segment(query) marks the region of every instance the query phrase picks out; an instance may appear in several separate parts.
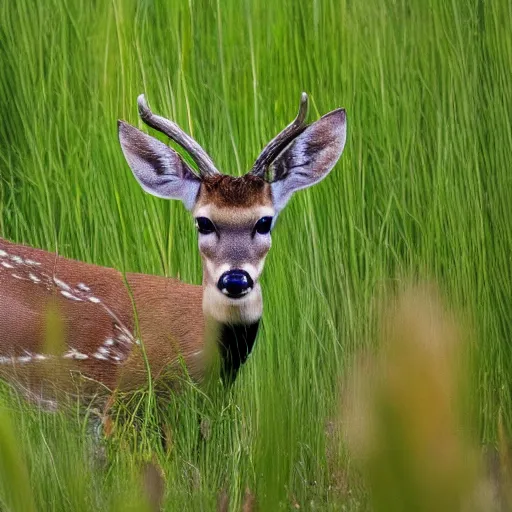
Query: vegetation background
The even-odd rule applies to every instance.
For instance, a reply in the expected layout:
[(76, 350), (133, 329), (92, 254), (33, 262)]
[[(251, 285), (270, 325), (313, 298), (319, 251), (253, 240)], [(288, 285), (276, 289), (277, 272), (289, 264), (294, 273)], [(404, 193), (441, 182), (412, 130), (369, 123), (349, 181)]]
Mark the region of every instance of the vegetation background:
[[(401, 509), (370, 497), (383, 486), (403, 498), (400, 480), (369, 478), (340, 436), (343, 382), (355, 355), (376, 345), (380, 301), (412, 281), (435, 281), (449, 307), (459, 312), (471, 327), (464, 350), (470, 361), (467, 421), (462, 426), (476, 446), (509, 438), (512, 433), (512, 225), (511, 220), (512, 88), (512, 4), (507, 0), (370, 0), (362, 2), (346, 0), (195, 0), (149, 1), (19, 0), (0, 4), (0, 236), (75, 258), (128, 271), (163, 274), (199, 284), (201, 277), (193, 223), (181, 205), (144, 195), (124, 161), (117, 138), (117, 118), (139, 125), (135, 98), (143, 91), (154, 110), (175, 120), (207, 149), (223, 172), (238, 175), (248, 170), (264, 144), (294, 117), (302, 90), (310, 93), (310, 120), (342, 105), (348, 112), (348, 138), (344, 156), (328, 178), (313, 189), (297, 194), (280, 217), (263, 281), (265, 300), (264, 324), (254, 352), (231, 391), (208, 397), (192, 386), (160, 407), (149, 392), (142, 392), (121, 411), (114, 439), (108, 443), (102, 460), (78, 411), (49, 414), (31, 408), (6, 391), (0, 414), (0, 502), (4, 510), (140, 510), (147, 502), (141, 471), (143, 461), (156, 461), (165, 475), (165, 510), (212, 510), (229, 495), (229, 508), (252, 507), (247, 488), (262, 510), (334, 510)], [(392, 451), (376, 462), (384, 468), (402, 448), (399, 435)], [(167, 449), (160, 442), (157, 424), (167, 424)], [(198, 413), (209, 431), (199, 443)], [(437, 401), (420, 404), (435, 415)]]

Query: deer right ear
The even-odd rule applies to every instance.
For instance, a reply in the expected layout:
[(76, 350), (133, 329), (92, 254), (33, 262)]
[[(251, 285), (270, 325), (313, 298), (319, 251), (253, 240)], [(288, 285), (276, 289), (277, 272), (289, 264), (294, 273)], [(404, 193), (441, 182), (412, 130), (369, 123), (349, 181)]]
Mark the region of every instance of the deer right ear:
[(118, 134), (123, 153), (135, 177), (143, 189), (150, 194), (163, 198), (181, 200), (187, 209), (191, 210), (194, 206), (201, 183), (200, 179), (183, 160), (180, 155), (163, 143), (123, 121), (118, 121)]

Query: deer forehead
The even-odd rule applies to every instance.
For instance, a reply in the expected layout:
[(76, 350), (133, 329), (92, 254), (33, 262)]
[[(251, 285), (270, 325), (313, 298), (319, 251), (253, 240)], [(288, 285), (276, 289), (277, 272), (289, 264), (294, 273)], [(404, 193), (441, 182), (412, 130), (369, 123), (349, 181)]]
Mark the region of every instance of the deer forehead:
[(232, 226), (242, 226), (246, 224), (253, 223), (263, 216), (273, 216), (274, 212), (271, 189), (270, 185), (264, 180), (258, 177), (247, 175), (239, 177), (220, 174), (212, 177), (207, 177), (203, 179), (193, 213), (195, 217), (206, 217), (219, 224), (224, 224)]
[(203, 178), (199, 192), (197, 204), (214, 204), (220, 207), (228, 206), (231, 207), (250, 207), (260, 205), (272, 205), (271, 187), (270, 184), (261, 178), (250, 175), (235, 177), (227, 175), (219, 174), (214, 176), (210, 176)]

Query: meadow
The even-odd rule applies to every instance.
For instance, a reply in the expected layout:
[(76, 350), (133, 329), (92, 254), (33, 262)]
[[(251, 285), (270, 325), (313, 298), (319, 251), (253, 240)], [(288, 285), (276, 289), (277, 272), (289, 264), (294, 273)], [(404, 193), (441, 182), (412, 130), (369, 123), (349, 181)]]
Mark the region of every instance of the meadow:
[[(422, 501), (419, 482), (401, 479), (418, 460), (390, 421), (375, 421), (387, 450), (361, 457), (374, 462), (371, 471), (343, 434), (347, 375), (357, 372), (359, 353), (378, 353), (384, 307), (412, 283), (435, 283), (443, 305), (457, 316), (468, 370), (461, 427), (472, 447), (505, 446), (512, 435), (512, 85), (512, 6), (509, 0), (372, 0), (364, 1), (336, 0), (193, 0), (149, 1), (19, 0), (0, 4), (0, 237), (120, 270), (180, 277), (184, 282), (201, 283), (201, 268), (193, 222), (181, 204), (144, 195), (125, 162), (116, 136), (118, 118), (141, 127), (135, 98), (144, 91), (153, 110), (174, 120), (201, 143), (224, 173), (239, 175), (248, 170), (266, 142), (294, 118), (302, 90), (310, 95), (309, 121), (339, 106), (347, 109), (348, 137), (344, 155), (327, 179), (312, 189), (296, 195), (278, 219), (263, 279), (264, 317), (255, 350), (231, 389), (206, 393), (189, 382), (182, 392), (163, 401), (146, 389), (118, 405), (114, 437), (98, 446), (79, 407), (50, 414), (31, 407), (5, 387), (0, 409), (0, 509), (5, 510), (142, 510), (151, 508), (143, 475), (149, 461), (165, 475), (164, 510), (215, 510), (216, 506), (251, 510), (253, 498), (259, 510), (450, 510), (467, 488), (452, 482), (454, 500)], [(445, 418), (439, 408), (439, 394), (418, 394), (414, 418)], [(421, 389), (435, 378), (438, 360), (434, 358), (426, 379), (409, 389)], [(419, 333), (426, 302), (420, 301), (412, 322)], [(404, 428), (422, 428), (409, 415)], [(168, 438), (164, 447), (160, 439), (162, 423)], [(410, 376), (398, 373), (405, 389)], [(359, 378), (371, 377), (362, 367)]]

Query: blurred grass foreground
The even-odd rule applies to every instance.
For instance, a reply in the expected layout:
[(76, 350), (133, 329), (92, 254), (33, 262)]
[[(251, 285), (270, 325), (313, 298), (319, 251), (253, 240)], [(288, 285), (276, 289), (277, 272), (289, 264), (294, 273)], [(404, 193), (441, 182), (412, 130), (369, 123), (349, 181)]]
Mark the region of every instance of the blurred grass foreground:
[(453, 317), (443, 307), (435, 293), (425, 287), (409, 290), (399, 295), (383, 313), (381, 328), (381, 345), (376, 355), (362, 358), (352, 369), (341, 412), (346, 435), (352, 456), (360, 463), (371, 489), (374, 510), (415, 511), (492, 510), (499, 498), (497, 474), (486, 474), (485, 461), (471, 430), (468, 412), (463, 410), (467, 400), (467, 349), (464, 345), (464, 337)]
[[(119, 117), (144, 129), (137, 117), (136, 98), (143, 91), (154, 110), (175, 120), (207, 150), (223, 172), (237, 175), (248, 170), (264, 144), (293, 119), (302, 90), (311, 95), (310, 121), (339, 106), (347, 108), (348, 136), (344, 157), (324, 182), (294, 198), (278, 220), (263, 281), (265, 312), (256, 347), (232, 389), (207, 392), (186, 381), (178, 395), (150, 389), (117, 400), (110, 439), (104, 440), (89, 428), (98, 412), (77, 402), (51, 413), (38, 410), (4, 385), (0, 394), (0, 509), (5, 510), (316, 510), (510, 510), (509, 440), (512, 434), (512, 194), (512, 87), (512, 7), (509, 1), (392, 0), (357, 2), (346, 0), (206, 0), (85, 2), (81, 0), (0, 1), (0, 236), (74, 258), (131, 271), (178, 277), (199, 284), (201, 277), (193, 223), (180, 204), (144, 195), (123, 160), (116, 132)], [(410, 283), (436, 283), (437, 291)]]

